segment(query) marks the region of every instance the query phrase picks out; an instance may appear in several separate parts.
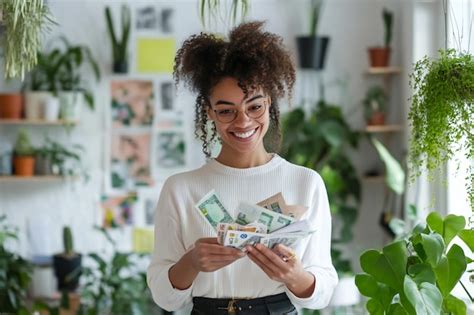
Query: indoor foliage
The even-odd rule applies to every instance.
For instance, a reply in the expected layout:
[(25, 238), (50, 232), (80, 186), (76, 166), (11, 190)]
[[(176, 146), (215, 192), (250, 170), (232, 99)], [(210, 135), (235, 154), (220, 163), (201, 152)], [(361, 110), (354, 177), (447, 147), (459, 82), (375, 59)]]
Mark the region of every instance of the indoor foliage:
[[(368, 250), (360, 258), (361, 267), (365, 273), (356, 275), (356, 284), (360, 292), (369, 298), (366, 307), (370, 314), (408, 314), (412, 315), (451, 314), (466, 315), (466, 306), (463, 301), (453, 296), (451, 292), (473, 260), (472, 253), (474, 246), (473, 230), (465, 229), (465, 220), (463, 216), (449, 215), (443, 218), (437, 212), (431, 212), (427, 218), (427, 224), (419, 224), (403, 239), (395, 241), (383, 247), (382, 251), (376, 250)], [(466, 255), (461, 247), (454, 242), (457, 235), (466, 244), (469, 249)], [(462, 282), (467, 295), (470, 295)]]
[[(471, 161), (474, 156), (474, 60), (472, 55), (465, 53), (459, 53), (452, 49), (439, 51), (439, 57), (435, 59), (426, 57), (417, 62), (413, 72), (410, 77), (410, 83), (414, 91), (411, 108), (408, 116), (412, 127), (412, 134), (410, 148), (410, 164), (412, 180), (420, 175), (423, 168), (431, 172), (453, 158), (457, 152), (464, 150), (466, 158)], [(470, 165), (468, 173), (467, 184), (468, 196), (473, 212), (474, 210), (474, 169)]]

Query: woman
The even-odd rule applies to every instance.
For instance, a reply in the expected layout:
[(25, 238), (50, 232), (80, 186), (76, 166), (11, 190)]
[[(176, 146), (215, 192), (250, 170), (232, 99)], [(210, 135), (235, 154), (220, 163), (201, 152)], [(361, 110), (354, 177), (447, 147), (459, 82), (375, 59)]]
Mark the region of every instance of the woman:
[[(326, 190), (322, 179), (315, 171), (289, 163), (277, 154), (267, 152), (265, 145), (278, 145), (280, 141), (278, 100), (287, 94), (290, 99), (295, 79), (295, 70), (289, 54), (283, 46), (281, 38), (274, 34), (262, 31), (262, 22), (241, 24), (231, 32), (228, 40), (204, 33), (192, 36), (183, 43), (175, 58), (174, 76), (177, 84), (182, 80), (198, 95), (196, 101), (196, 134), (203, 142), (203, 152), (210, 158), (212, 141), (218, 138), (222, 145), (220, 153), (198, 169), (172, 176), (166, 181), (161, 192), (155, 216), (155, 250), (148, 272), (148, 283), (157, 304), (168, 310), (176, 310), (191, 302), (194, 304), (192, 314), (297, 314), (293, 302), (303, 307), (317, 309), (327, 306), (338, 279), (330, 258), (331, 220)], [(309, 220), (316, 232), (299, 242), (294, 251), (280, 244), (270, 249), (260, 244), (246, 247), (245, 251), (223, 246), (217, 242), (215, 230), (193, 206), (213, 188), (233, 218), (239, 201), (257, 203), (281, 191), (287, 204), (308, 207), (302, 218)]]

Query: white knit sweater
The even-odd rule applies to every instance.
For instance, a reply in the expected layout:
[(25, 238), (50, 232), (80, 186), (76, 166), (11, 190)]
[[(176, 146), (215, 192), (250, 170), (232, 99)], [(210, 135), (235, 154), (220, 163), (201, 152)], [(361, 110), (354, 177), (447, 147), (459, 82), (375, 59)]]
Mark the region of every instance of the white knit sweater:
[[(211, 158), (202, 168), (168, 177), (162, 189), (155, 214), (155, 249), (147, 274), (147, 280), (155, 302), (166, 310), (177, 310), (192, 302), (192, 297), (229, 298), (256, 298), (285, 292), (293, 303), (302, 307), (318, 309), (324, 307), (328, 304), (338, 280), (337, 274), (332, 264), (330, 253), (331, 231), (331, 218), (325, 186), (319, 174), (311, 169), (295, 165), (274, 154), (269, 162), (260, 166), (242, 169), (228, 167)], [(288, 205), (307, 205), (308, 210), (303, 217), (308, 219), (317, 231), (311, 236), (301, 241), (295, 249), (305, 269), (315, 275), (316, 285), (314, 292), (309, 298), (298, 298), (289, 291), (284, 284), (272, 280), (254, 263), (247, 257), (238, 260), (232, 264), (214, 272), (200, 272), (189, 289), (183, 290), (173, 289), (168, 276), (168, 271), (186, 252), (192, 248), (196, 240), (203, 237), (215, 237), (216, 233), (194, 207), (195, 203), (214, 188), (232, 217), (236, 218), (235, 210), (240, 200), (255, 204), (281, 191)]]

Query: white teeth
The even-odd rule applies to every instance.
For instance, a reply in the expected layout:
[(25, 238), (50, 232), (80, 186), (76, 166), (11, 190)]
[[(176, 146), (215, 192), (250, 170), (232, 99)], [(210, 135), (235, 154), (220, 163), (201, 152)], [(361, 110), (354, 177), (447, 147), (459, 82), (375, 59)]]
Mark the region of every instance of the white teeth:
[(256, 129), (243, 133), (235, 133), (234, 131), (234, 135), (235, 135), (240, 138), (247, 138), (251, 136), (255, 133)]

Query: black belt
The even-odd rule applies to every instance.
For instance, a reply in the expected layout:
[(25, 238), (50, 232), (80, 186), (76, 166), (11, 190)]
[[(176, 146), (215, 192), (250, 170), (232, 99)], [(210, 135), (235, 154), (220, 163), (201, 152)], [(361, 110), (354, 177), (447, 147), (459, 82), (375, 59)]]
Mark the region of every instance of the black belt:
[(209, 314), (213, 311), (218, 314), (222, 314), (226, 313), (231, 314), (235, 314), (243, 312), (246, 313), (252, 313), (253, 309), (256, 313), (254, 314), (260, 314), (257, 310), (267, 306), (269, 314), (278, 314), (273, 311), (281, 308), (285, 309), (285, 313), (294, 310), (294, 306), (293, 306), (285, 293), (280, 294), (257, 298), (249, 299), (220, 299), (200, 297), (194, 297), (193, 300), (195, 314), (201, 314), (199, 311)]

